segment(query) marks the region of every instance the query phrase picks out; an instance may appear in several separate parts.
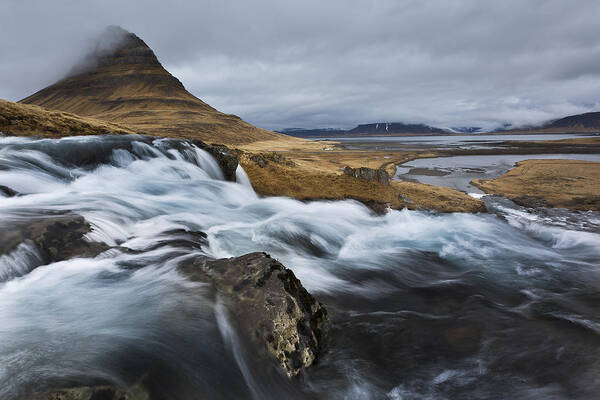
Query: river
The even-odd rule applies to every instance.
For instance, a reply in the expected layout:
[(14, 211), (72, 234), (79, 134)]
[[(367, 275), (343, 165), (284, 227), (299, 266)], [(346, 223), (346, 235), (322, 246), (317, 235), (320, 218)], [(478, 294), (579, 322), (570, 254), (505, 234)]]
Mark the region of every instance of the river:
[[(182, 399), (202, 397), (214, 399), (252, 398), (391, 399), (593, 399), (600, 391), (600, 216), (596, 213), (531, 213), (503, 199), (488, 199), (489, 214), (443, 214), (404, 210), (377, 216), (355, 201), (324, 201), (302, 202), (280, 197), (261, 198), (254, 193), (242, 169), (238, 168), (238, 183), (225, 181), (212, 156), (194, 146), (163, 139), (132, 137), (80, 137), (59, 139), (0, 138), (0, 184), (21, 194), (13, 197), (0, 197), (0, 235), (9, 235), (10, 225), (62, 211), (76, 212), (94, 227), (88, 238), (113, 247), (94, 258), (79, 258), (38, 266), (35, 251), (27, 242), (0, 258), (0, 399), (19, 399), (57, 385), (132, 384), (144, 372), (153, 398)], [(293, 270), (308, 290), (329, 309), (330, 324), (324, 356), (299, 379), (290, 381), (282, 374), (273, 374), (248, 356), (224, 319), (222, 305), (198, 283), (190, 282), (176, 270), (180, 262), (199, 255), (218, 258), (241, 255), (253, 251), (266, 251)], [(207, 243), (185, 247), (174, 232), (205, 232)]]

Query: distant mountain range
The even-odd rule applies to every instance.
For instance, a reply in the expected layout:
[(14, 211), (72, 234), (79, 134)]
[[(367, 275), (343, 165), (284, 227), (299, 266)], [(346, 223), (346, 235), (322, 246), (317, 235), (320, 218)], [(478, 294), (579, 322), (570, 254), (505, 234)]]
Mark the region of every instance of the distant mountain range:
[[(312, 129), (294, 128), (284, 129), (277, 132), (292, 136), (308, 138), (313, 137), (371, 136), (402, 135), (429, 135), (467, 133), (487, 133), (480, 127), (465, 126), (461, 127), (441, 128), (423, 124), (413, 124), (397, 122), (378, 122), (380, 123), (361, 124), (352, 129), (320, 128)], [(503, 128), (490, 132), (494, 133), (600, 133), (600, 112), (590, 112), (582, 114), (574, 115), (551, 121), (540, 125), (520, 128), (511, 128), (511, 124), (505, 124)]]
[(397, 135), (420, 135), (435, 134), (466, 133), (472, 133), (481, 132), (481, 127), (464, 127), (442, 128), (435, 127), (423, 124), (410, 124), (398, 122), (388, 123), (390, 122), (381, 122), (379, 123), (361, 124), (352, 129), (347, 130), (334, 128), (317, 128), (313, 129), (293, 128), (284, 129), (277, 132), (292, 136), (309, 138), (310, 137), (326, 137), (349, 136), (374, 136)]

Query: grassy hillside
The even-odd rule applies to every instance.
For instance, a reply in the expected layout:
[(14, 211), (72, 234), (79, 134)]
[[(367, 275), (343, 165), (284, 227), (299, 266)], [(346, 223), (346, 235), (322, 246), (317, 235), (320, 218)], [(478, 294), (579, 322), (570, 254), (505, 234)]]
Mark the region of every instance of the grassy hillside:
[(502, 176), (492, 180), (474, 180), (474, 184), (487, 193), (499, 194), (512, 199), (517, 203), (525, 205), (537, 203), (541, 205), (568, 208), (579, 210), (600, 210), (600, 163), (574, 160), (546, 160), (528, 160), (517, 163), (515, 167)]
[(124, 126), (91, 118), (87, 118), (64, 112), (48, 111), (41, 107), (15, 103), (0, 99), (0, 132), (14, 135), (52, 137), (57, 137), (81, 135), (124, 134), (129, 134), (136, 133), (131, 129)]

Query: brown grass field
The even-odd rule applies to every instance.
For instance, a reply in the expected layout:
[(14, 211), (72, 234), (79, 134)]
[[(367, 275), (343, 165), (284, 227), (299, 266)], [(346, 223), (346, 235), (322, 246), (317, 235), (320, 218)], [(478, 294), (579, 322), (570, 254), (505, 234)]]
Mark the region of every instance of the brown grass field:
[(528, 160), (517, 163), (515, 168), (498, 178), (491, 180), (476, 180), (472, 182), (487, 193), (502, 195), (511, 199), (527, 197), (544, 199), (555, 207), (567, 208), (577, 210), (600, 210), (600, 163), (574, 160), (549, 160)]
[[(335, 165), (330, 159), (320, 160), (314, 155), (315, 163), (319, 163), (319, 167), (307, 168), (300, 165), (288, 165), (285, 161), (279, 162), (269, 161), (267, 165), (261, 168), (256, 162), (251, 160), (252, 153), (243, 153), (240, 157), (240, 162), (248, 174), (255, 189), (261, 195), (281, 195), (303, 200), (326, 199), (334, 200), (345, 199), (354, 199), (362, 202), (380, 213), (387, 206), (394, 209), (425, 209), (443, 212), (485, 212), (485, 207), (482, 202), (454, 189), (409, 182), (393, 182), (389, 185), (385, 185), (375, 182), (370, 182), (341, 174), (340, 171), (327, 170), (326, 166)], [(297, 157), (291, 157), (286, 160), (296, 162)]]
[(10, 102), (0, 99), (0, 132), (9, 133), (15, 135), (49, 137), (57, 138), (66, 136), (85, 135), (122, 134), (133, 134), (135, 131), (125, 126), (118, 124), (92, 118), (88, 118), (65, 112), (53, 111), (49, 111), (41, 107)]

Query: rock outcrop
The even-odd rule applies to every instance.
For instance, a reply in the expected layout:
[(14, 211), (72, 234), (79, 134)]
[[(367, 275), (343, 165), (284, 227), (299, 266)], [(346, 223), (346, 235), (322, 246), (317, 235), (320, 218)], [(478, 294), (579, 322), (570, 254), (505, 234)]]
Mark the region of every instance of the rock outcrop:
[(238, 159), (236, 155), (227, 147), (223, 145), (212, 145), (210, 146), (205, 146), (204, 150), (210, 153), (214, 157), (216, 161), (219, 165), (223, 173), (226, 180), (236, 182), (236, 172), (238, 165)]
[(84, 218), (76, 214), (59, 214), (55, 215), (40, 216), (38, 219), (28, 220), (26, 224), (5, 222), (0, 230), (0, 254), (8, 254), (24, 241), (33, 243), (39, 251), (43, 262), (50, 263), (68, 259), (74, 257), (92, 257), (109, 248), (104, 243), (90, 242), (84, 236), (91, 231), (91, 227)]
[(264, 168), (268, 163), (268, 161), (261, 155), (253, 155), (249, 157), (249, 159), (257, 164), (260, 168)]
[(515, 203), (521, 206), (528, 208), (534, 208), (549, 207), (550, 209), (554, 205), (543, 197), (539, 196), (533, 196), (523, 195), (521, 196), (512, 197), (511, 200)]
[(263, 153), (250, 155), (249, 159), (257, 164), (260, 168), (264, 168), (269, 162), (271, 162), (291, 167), (294, 167), (296, 164), (292, 160), (288, 159), (280, 154), (271, 152), (273, 153)]
[[(236, 181), (236, 171), (239, 163), (236, 154), (231, 149), (224, 145), (216, 144), (210, 145), (200, 140), (194, 139), (189, 140), (171, 139), (162, 139), (169, 143), (169, 147), (184, 153), (187, 149), (186, 145), (191, 144), (209, 153), (215, 160), (219, 166), (226, 180), (234, 182)], [(152, 140), (157, 139), (156, 137), (151, 137)]]
[(364, 167), (356, 168), (352, 168), (347, 165), (344, 169), (344, 173), (347, 175), (352, 176), (358, 179), (362, 179), (367, 181), (376, 182), (386, 185), (389, 185), (390, 181), (390, 177), (387, 171), (383, 169), (375, 169)]
[(327, 313), (324, 307), (310, 295), (291, 271), (265, 253), (252, 253), (240, 257), (210, 261), (200, 259), (182, 266), (182, 270), (190, 279), (213, 283), (216, 288), (229, 303), (230, 312), (241, 332), (248, 335), (251, 342), (255, 344), (260, 352), (277, 361), (289, 377), (294, 377), (317, 360), (321, 351), (324, 324), (327, 319)]
[(57, 390), (40, 394), (28, 399), (29, 400), (149, 400), (150, 396), (143, 390), (137, 387), (132, 389), (126, 390), (121, 389), (110, 386), (99, 386), (95, 387), (83, 387)]

